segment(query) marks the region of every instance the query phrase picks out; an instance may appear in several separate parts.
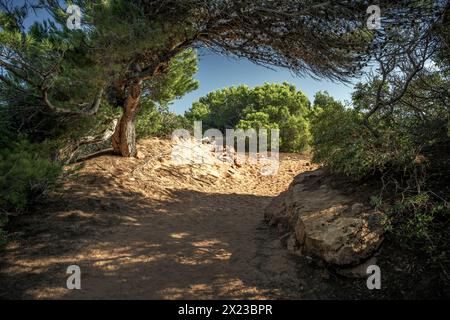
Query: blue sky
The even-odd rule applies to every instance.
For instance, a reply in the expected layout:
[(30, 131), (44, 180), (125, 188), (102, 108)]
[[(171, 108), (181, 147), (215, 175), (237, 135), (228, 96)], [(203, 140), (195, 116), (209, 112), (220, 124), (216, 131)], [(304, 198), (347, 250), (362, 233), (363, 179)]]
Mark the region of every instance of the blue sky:
[[(315, 92), (326, 90), (336, 99), (344, 101), (346, 100), (350, 101), (353, 84), (334, 83), (326, 80), (316, 80), (308, 76), (300, 77), (293, 74), (288, 70), (279, 68), (272, 70), (253, 63), (246, 59), (235, 59), (216, 54), (209, 51), (202, 50), (199, 54), (199, 70), (195, 77), (200, 83), (199, 89), (188, 94), (177, 100), (170, 106), (170, 110), (178, 114), (182, 114), (191, 107), (192, 103), (211, 91), (235, 85), (245, 84), (252, 87), (264, 84), (265, 82), (274, 83), (288, 82), (294, 84), (297, 88), (305, 93), (312, 102)], [(357, 83), (356, 79), (353, 83)]]

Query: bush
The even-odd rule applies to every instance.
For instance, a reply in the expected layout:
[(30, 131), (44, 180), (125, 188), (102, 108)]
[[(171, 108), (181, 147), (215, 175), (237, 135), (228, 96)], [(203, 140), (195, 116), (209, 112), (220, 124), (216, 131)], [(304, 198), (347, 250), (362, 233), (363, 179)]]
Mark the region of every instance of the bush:
[[(436, 257), (450, 253), (450, 245), (448, 242), (448, 234), (450, 230), (450, 207), (447, 202), (440, 199), (436, 200), (432, 193), (426, 191), (401, 199), (397, 199), (393, 202), (383, 203), (382, 199), (378, 198), (372, 199), (374, 205), (380, 210), (385, 212), (384, 228), (395, 237), (402, 246), (410, 249), (419, 248), (431, 256)], [(444, 259), (439, 262), (449, 264), (449, 260)]]
[[(391, 127), (380, 124), (370, 123), (370, 128), (364, 124), (363, 119), (364, 115), (356, 109), (346, 109), (341, 103), (333, 101), (324, 106), (316, 106), (314, 114), (310, 116), (311, 122), (311, 144), (314, 156), (313, 160), (324, 164), (334, 172), (346, 175), (356, 180), (364, 177), (387, 172), (411, 173), (418, 164), (416, 160), (419, 153), (412, 143), (411, 138)], [(375, 135), (372, 130), (377, 130)]]
[(190, 110), (185, 113), (186, 118), (192, 121), (201, 120), (205, 131), (211, 128), (219, 129), (224, 133), (226, 129), (237, 128), (245, 129), (276, 128), (280, 130), (280, 152), (300, 152), (308, 148), (309, 128), (306, 117), (310, 109), (310, 103), (306, 95), (289, 83), (275, 84), (264, 83), (266, 84), (252, 88), (242, 85), (214, 91), (194, 102)]
[(190, 130), (192, 127), (192, 123), (183, 116), (167, 111), (160, 111), (154, 106), (146, 106), (146, 109), (141, 109), (136, 122), (136, 135), (138, 139), (142, 139), (154, 136), (167, 138), (171, 136), (174, 130), (179, 129), (186, 129)]
[(174, 130), (179, 129), (184, 129), (188, 130), (192, 132), (193, 130), (193, 124), (183, 116), (170, 112), (166, 112), (161, 114), (162, 119), (161, 121), (162, 127), (156, 132), (156, 136), (170, 138)]
[(162, 117), (160, 113), (154, 105), (149, 106), (144, 106), (147, 108), (141, 108), (137, 116), (136, 125), (136, 138), (141, 139), (156, 135), (162, 127)]
[[(26, 209), (42, 196), (50, 187), (54, 186), (62, 170), (61, 166), (53, 163), (49, 158), (49, 151), (48, 144), (43, 143), (39, 144), (33, 144), (22, 138), (20, 140), (13, 142), (7, 147), (2, 148), (0, 152), (0, 228), (6, 224), (8, 215), (15, 215), (23, 213)], [(4, 232), (0, 231), (0, 237), (5, 236)]]

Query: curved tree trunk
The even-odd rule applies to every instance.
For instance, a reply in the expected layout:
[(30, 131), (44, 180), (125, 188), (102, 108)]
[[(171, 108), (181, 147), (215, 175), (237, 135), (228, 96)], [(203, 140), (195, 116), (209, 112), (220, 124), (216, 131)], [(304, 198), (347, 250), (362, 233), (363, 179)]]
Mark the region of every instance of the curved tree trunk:
[(119, 154), (125, 157), (131, 157), (136, 156), (137, 152), (136, 143), (135, 124), (136, 116), (140, 103), (140, 97), (142, 89), (142, 81), (137, 81), (129, 86), (127, 96), (123, 106), (123, 114), (118, 124), (112, 137), (112, 145), (115, 153)]
[[(137, 155), (135, 125), (136, 116), (140, 105), (140, 98), (142, 91), (143, 81), (147, 80), (156, 75), (167, 72), (170, 60), (187, 46), (183, 43), (168, 51), (161, 60), (149, 65), (145, 69), (141, 69), (138, 63), (135, 64), (133, 70), (134, 80), (133, 78), (120, 82), (116, 83), (116, 89), (120, 97), (125, 99), (123, 103), (123, 114), (118, 124), (112, 137), (112, 145), (115, 153), (127, 157), (133, 157)], [(128, 83), (125, 87), (124, 83)]]

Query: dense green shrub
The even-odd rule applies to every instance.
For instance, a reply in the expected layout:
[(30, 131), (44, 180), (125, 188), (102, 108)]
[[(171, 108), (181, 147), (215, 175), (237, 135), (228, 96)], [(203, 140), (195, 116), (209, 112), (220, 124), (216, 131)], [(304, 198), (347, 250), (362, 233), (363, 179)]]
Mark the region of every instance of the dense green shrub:
[(136, 122), (136, 137), (139, 139), (145, 138), (156, 135), (162, 127), (162, 117), (160, 113), (157, 109), (155, 105), (152, 105), (145, 108), (141, 108), (138, 115)]
[[(22, 138), (21, 140), (10, 142), (10, 146), (1, 148), (0, 155), (0, 228), (7, 222), (7, 215), (14, 215), (22, 213), (45, 193), (50, 187), (54, 186), (61, 172), (61, 166), (52, 162), (49, 158), (49, 150), (47, 144), (33, 144)], [(5, 234), (0, 230), (0, 237)]]
[(192, 130), (192, 123), (183, 116), (167, 111), (161, 111), (156, 108), (156, 106), (149, 106), (139, 112), (137, 121), (136, 122), (136, 134), (138, 139), (142, 139), (154, 136), (166, 138), (170, 137), (175, 129), (185, 129)]
[[(381, 123), (370, 123), (368, 127), (364, 122), (364, 115), (360, 110), (345, 107), (342, 103), (335, 101), (324, 93), (320, 93), (316, 97), (314, 111), (310, 117), (311, 123), (311, 142), (313, 153), (313, 161), (322, 163), (335, 172), (343, 174), (355, 179), (388, 171), (399, 172), (412, 172), (417, 164), (416, 159), (420, 151), (414, 147), (411, 137), (393, 127), (388, 126)], [(372, 133), (376, 130), (377, 134)]]
[(248, 129), (252, 128), (256, 130), (263, 128), (267, 129), (276, 128), (280, 130), (280, 150), (286, 152), (297, 152), (305, 150), (308, 146), (309, 134), (309, 128), (306, 116), (310, 109), (310, 103), (305, 94), (298, 90), (292, 85), (287, 83), (277, 84), (266, 84), (252, 88), (244, 85), (222, 89), (210, 93), (193, 104), (191, 108), (184, 116), (191, 121), (202, 120), (204, 130), (212, 128), (223, 130), (237, 128)]
[(432, 257), (434, 261), (450, 268), (450, 245), (448, 242), (448, 235), (450, 231), (450, 207), (445, 199), (437, 199), (432, 191), (424, 191), (403, 198), (397, 197), (393, 200), (389, 201), (379, 197), (372, 198), (372, 202), (377, 208), (385, 213), (385, 217), (383, 223), (385, 228), (398, 242), (403, 247), (410, 249), (419, 249)]

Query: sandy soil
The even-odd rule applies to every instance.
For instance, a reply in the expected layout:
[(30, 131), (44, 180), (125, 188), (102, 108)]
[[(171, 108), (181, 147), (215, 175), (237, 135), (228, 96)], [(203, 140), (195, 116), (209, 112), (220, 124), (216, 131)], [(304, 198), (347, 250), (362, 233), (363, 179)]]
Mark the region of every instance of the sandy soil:
[[(287, 188), (294, 177), (301, 172), (314, 169), (307, 155), (282, 154), (279, 174), (272, 176), (261, 176), (256, 166), (243, 165), (225, 172), (188, 167), (172, 168), (169, 161), (170, 146), (167, 141), (153, 139), (141, 143), (144, 159), (127, 159), (111, 156), (104, 156), (87, 161), (82, 168), (65, 180), (63, 193), (52, 195), (49, 200), (34, 212), (17, 220), (11, 227), (12, 239), (0, 255), (0, 298), (51, 299), (248, 299), (282, 298), (289, 299), (313, 299), (367, 297), (365, 280), (344, 280), (330, 273), (305, 257), (293, 256), (281, 245), (275, 230), (269, 228), (263, 221), (263, 210), (272, 198)], [(73, 264), (81, 266), (81, 290), (66, 289), (67, 267)]]

